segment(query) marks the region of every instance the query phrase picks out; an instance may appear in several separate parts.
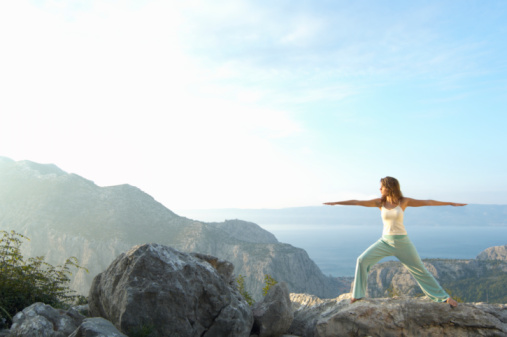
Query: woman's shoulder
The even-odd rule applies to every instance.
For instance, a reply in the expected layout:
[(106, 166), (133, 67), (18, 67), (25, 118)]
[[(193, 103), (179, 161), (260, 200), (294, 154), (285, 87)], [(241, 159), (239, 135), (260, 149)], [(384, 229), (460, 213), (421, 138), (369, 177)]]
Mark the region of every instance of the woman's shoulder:
[(409, 204), (411, 200), (413, 200), (412, 198), (404, 197), (402, 197), (399, 202), (400, 207), (403, 209), (405, 209)]

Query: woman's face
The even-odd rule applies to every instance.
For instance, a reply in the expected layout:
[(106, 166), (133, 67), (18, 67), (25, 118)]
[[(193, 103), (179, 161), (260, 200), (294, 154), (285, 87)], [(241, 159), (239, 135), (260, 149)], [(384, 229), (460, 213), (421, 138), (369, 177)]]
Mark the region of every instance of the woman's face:
[(380, 188), (381, 196), (384, 197), (388, 195), (388, 189), (384, 186), (381, 183)]

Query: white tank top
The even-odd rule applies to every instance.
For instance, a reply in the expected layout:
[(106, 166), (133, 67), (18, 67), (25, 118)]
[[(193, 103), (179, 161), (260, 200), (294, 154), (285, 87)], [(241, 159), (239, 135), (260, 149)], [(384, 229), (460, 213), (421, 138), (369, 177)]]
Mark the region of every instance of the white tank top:
[(392, 209), (388, 209), (382, 206), (381, 211), (381, 215), (383, 222), (383, 235), (407, 235), (403, 222), (404, 213), (402, 208), (399, 205)]

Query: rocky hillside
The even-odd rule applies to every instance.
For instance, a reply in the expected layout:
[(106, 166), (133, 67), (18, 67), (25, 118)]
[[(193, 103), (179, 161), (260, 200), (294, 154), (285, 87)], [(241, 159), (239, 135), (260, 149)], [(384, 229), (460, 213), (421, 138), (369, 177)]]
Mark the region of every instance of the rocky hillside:
[(482, 260), (498, 260), (507, 261), (507, 245), (503, 245), (505, 246), (497, 246), (491, 247), (486, 249), (477, 256), (477, 259)]
[(291, 292), (304, 292), (326, 298), (335, 297), (341, 292), (337, 280), (324, 275), (304, 250), (280, 242), (270, 233), (253, 223), (237, 220), (232, 220), (220, 223), (206, 223), (179, 216), (136, 187), (128, 185), (101, 187), (75, 174), (68, 174), (54, 165), (39, 164), (28, 161), (15, 162), (7, 158), (0, 158), (0, 230), (14, 230), (30, 238), (23, 246), (25, 256), (44, 256), (52, 264), (62, 264), (67, 257), (75, 256), (83, 266), (89, 269), (89, 274), (79, 270), (73, 277), (71, 287), (80, 293), (87, 294), (93, 277), (106, 268), (114, 258), (134, 245), (154, 242), (170, 246), (186, 252), (196, 252), (213, 255), (232, 262), (235, 267), (235, 274), (243, 274), (247, 288), (254, 298), (260, 298), (265, 274), (269, 274), (279, 281), (286, 281)]
[(232, 263), (208, 255), (183, 253), (172, 248), (156, 244), (147, 244), (134, 247), (117, 257), (105, 271), (96, 276), (90, 291), (89, 305), (71, 308), (67, 310), (57, 310), (42, 303), (36, 303), (15, 314), (10, 330), (0, 330), (0, 336), (114, 336), (205, 337), (294, 336), (309, 337), (372, 336), (418, 336), (423, 337), (446, 336), (460, 337), (481, 336), (507, 336), (507, 304), (463, 303), (454, 308), (445, 303), (437, 303), (425, 298), (366, 298), (350, 304), (351, 293), (331, 299), (321, 299), (313, 295), (289, 293), (286, 283), (279, 283), (271, 287), (263, 300), (250, 307), (233, 284)]
[[(440, 259), (425, 259), (424, 262), (427, 268), (438, 280), (444, 289), (448, 290), (453, 296), (466, 302), (507, 303), (507, 297), (507, 261), (507, 257), (502, 247), (491, 247), (480, 253), (476, 259), (464, 260)], [(373, 266), (368, 278), (367, 297), (415, 296), (422, 294), (416, 282), (403, 265), (396, 261), (390, 261)]]

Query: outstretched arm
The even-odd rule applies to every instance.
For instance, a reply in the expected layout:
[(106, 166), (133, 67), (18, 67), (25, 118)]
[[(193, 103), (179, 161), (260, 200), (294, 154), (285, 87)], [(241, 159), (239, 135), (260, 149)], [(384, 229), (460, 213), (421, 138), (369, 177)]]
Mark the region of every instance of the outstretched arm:
[(409, 198), (403, 198), (403, 203), (405, 207), (412, 207), (433, 206), (464, 206), (468, 204), (463, 203), (445, 202), (433, 200), (421, 200)]
[(327, 202), (323, 204), (327, 205), (352, 205), (368, 207), (381, 207), (381, 201), (378, 197), (377, 199), (367, 200), (352, 200), (333, 202)]

